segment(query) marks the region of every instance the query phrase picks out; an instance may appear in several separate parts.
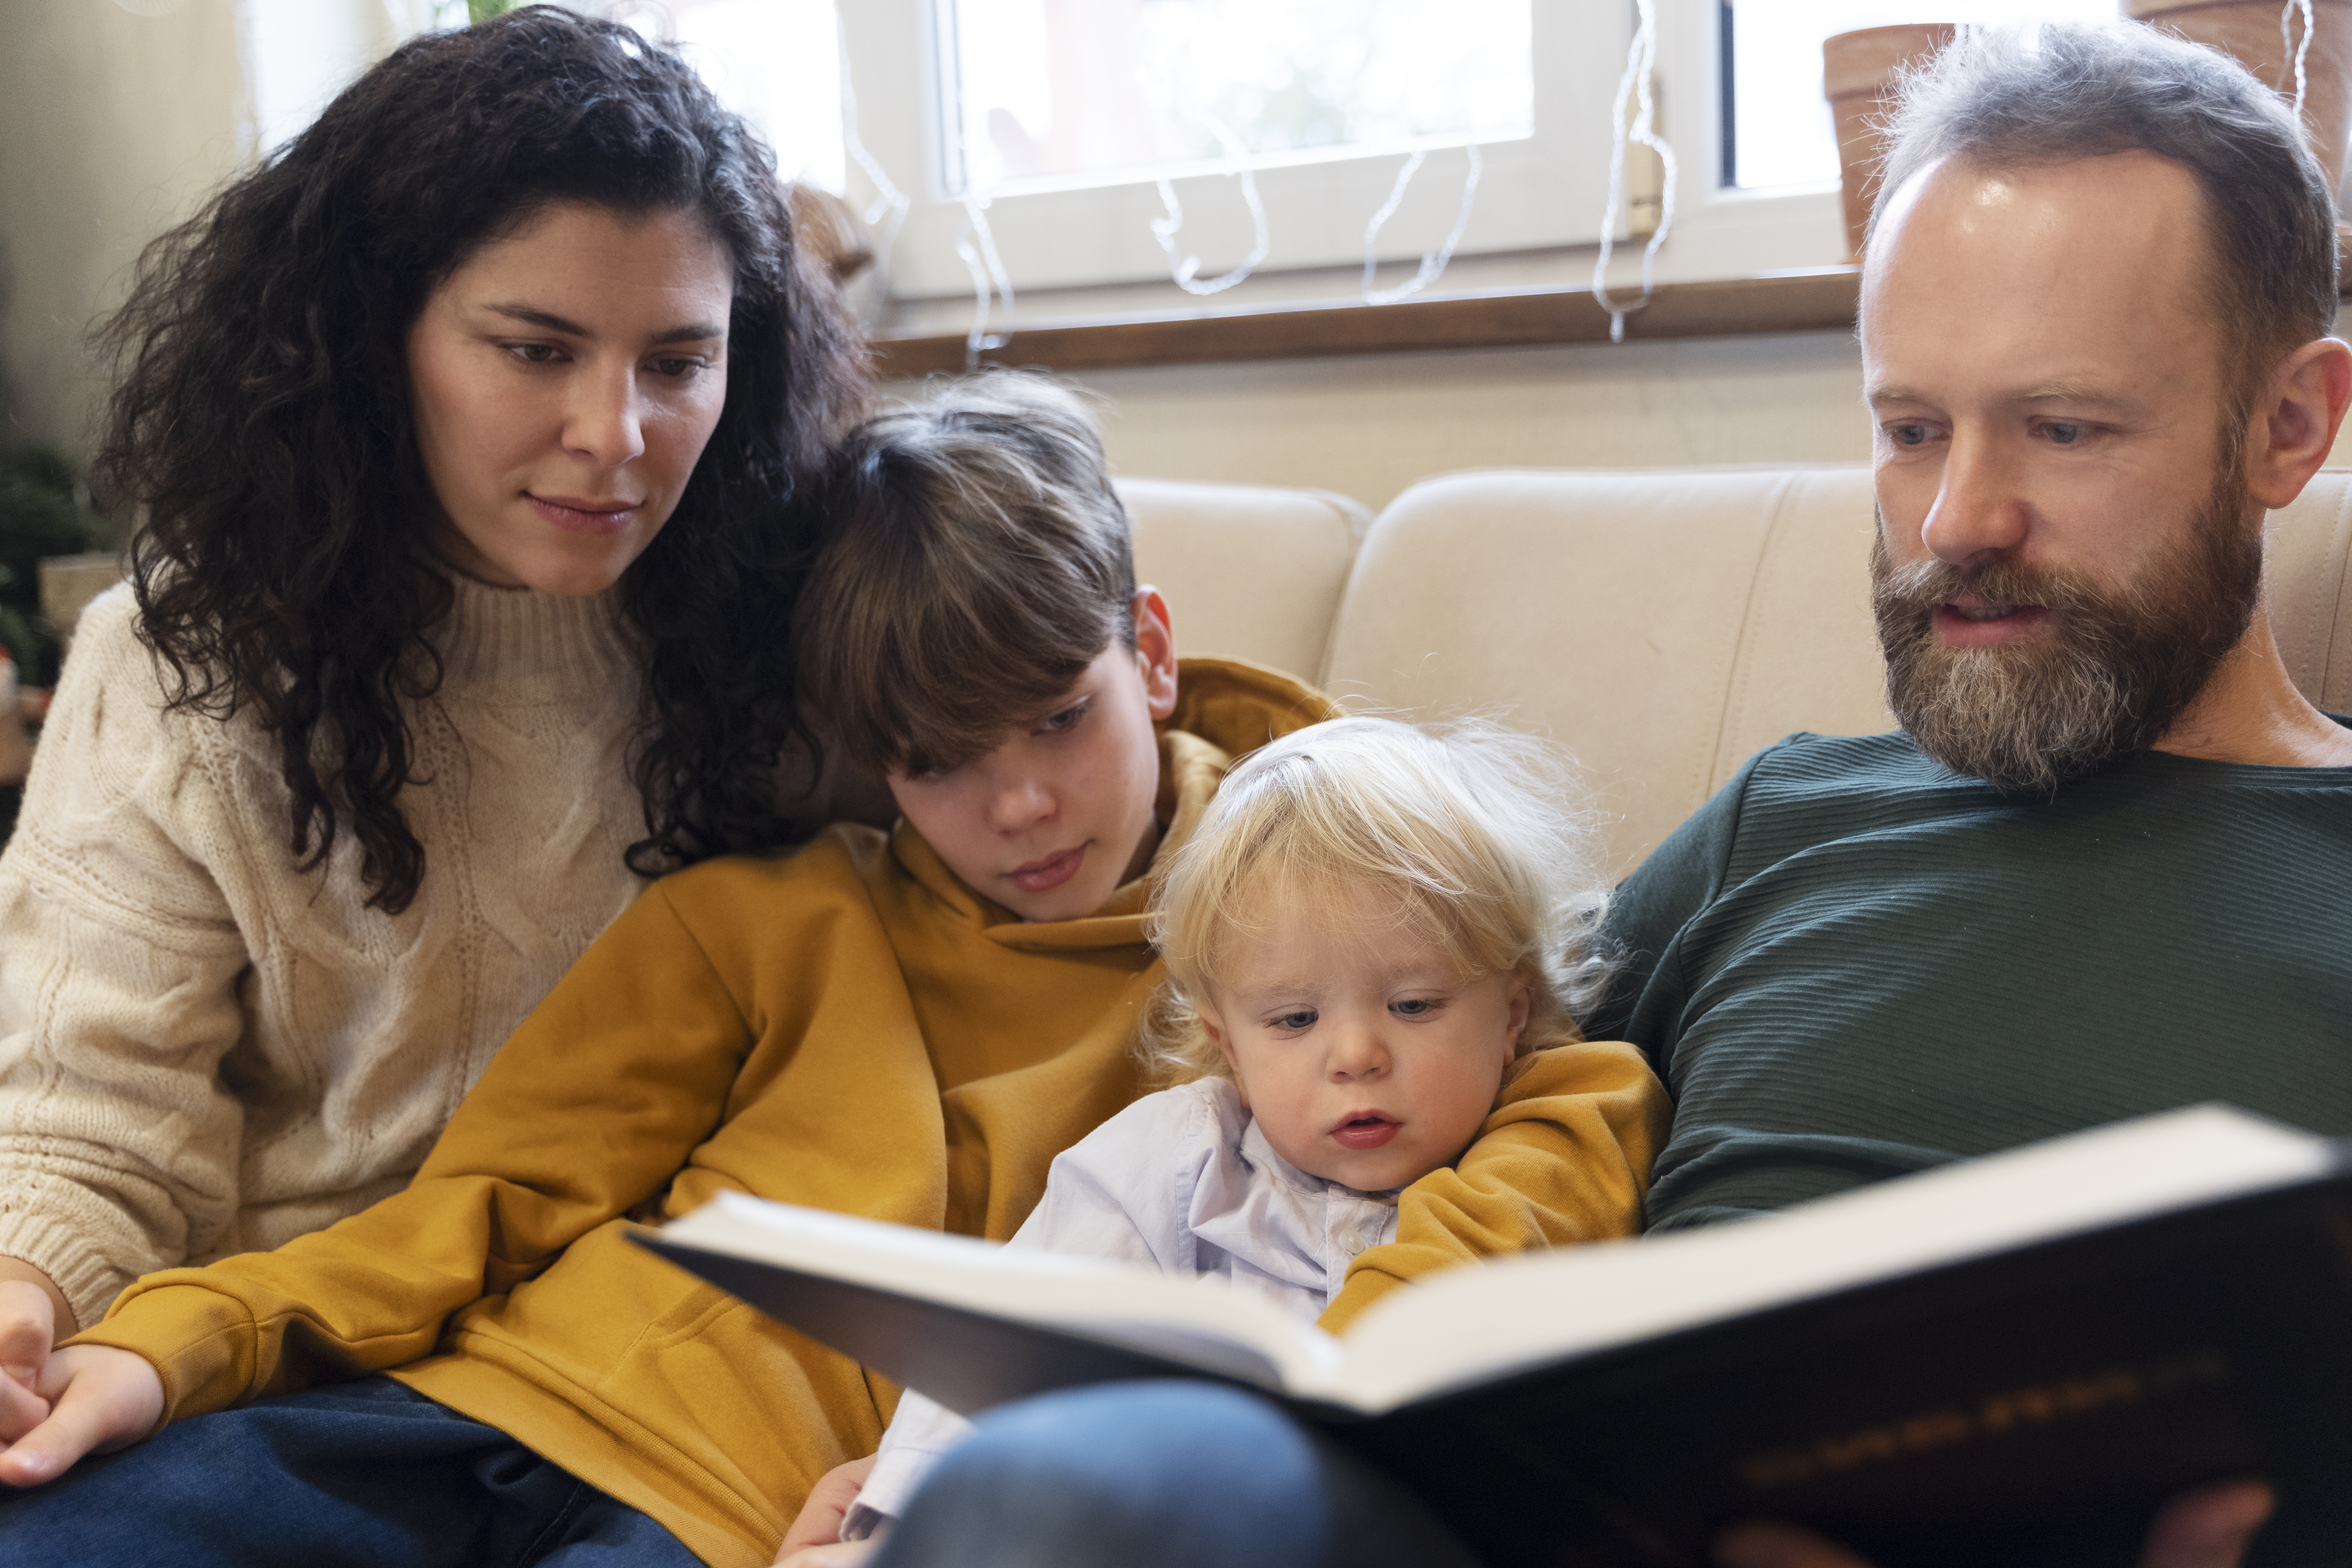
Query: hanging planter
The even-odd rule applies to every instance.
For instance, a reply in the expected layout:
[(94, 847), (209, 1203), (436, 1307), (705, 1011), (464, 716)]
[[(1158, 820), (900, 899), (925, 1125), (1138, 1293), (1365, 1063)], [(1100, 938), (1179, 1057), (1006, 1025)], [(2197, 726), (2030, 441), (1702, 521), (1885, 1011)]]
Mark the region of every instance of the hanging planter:
[[(2278, 0), (2124, 0), (2124, 15), (2226, 52), (2291, 101), (2296, 93), (2294, 47), (2290, 47)], [(2352, 0), (2315, 0), (2311, 12), (2316, 17), (2304, 58), (2305, 83), (2303, 118), (2312, 148), (2326, 170), (2331, 191), (2341, 191), (2347, 134), (2352, 126)], [(2296, 47), (2303, 42), (2300, 10), (2289, 0), (2287, 10)]]
[(1952, 41), (1957, 28), (1949, 23), (1918, 23), (1879, 26), (1833, 35), (1823, 41), (1824, 92), (1832, 106), (1842, 165), (1843, 207), (1850, 259), (1859, 260), (1870, 215), (1878, 192), (1879, 166), (1885, 149), (1881, 123), (1894, 107), (1894, 88), (1902, 69), (1923, 61)]

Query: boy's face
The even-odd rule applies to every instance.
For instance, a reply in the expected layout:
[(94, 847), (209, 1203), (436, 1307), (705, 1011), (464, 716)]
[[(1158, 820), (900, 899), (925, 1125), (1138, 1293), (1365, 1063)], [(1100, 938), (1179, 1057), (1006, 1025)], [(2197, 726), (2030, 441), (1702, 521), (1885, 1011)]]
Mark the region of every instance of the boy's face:
[(1159, 745), (1152, 724), (1173, 712), (1177, 692), (1175, 657), (1166, 603), (1156, 588), (1143, 587), (1131, 603), (1137, 647), (1115, 638), (1061, 700), (1011, 727), (992, 752), (950, 771), (916, 776), (893, 771), (888, 785), (900, 811), (955, 874), (972, 889), (1028, 921), (1062, 921), (1091, 915), (1120, 885), (1147, 868), (1160, 836), (1154, 810), (1159, 784)]
[(1528, 1015), (1528, 986), (1508, 972), (1465, 981), (1446, 954), (1385, 901), (1361, 890), (1337, 908), (1260, 907), (1253, 933), (1235, 938), (1221, 984), (1199, 1009), (1203, 1022), (1224, 1052), (1244, 1101), (1276, 1152), (1304, 1172), (1366, 1192), (1400, 1188), (1454, 1160), (1469, 1143), (1489, 1112)]

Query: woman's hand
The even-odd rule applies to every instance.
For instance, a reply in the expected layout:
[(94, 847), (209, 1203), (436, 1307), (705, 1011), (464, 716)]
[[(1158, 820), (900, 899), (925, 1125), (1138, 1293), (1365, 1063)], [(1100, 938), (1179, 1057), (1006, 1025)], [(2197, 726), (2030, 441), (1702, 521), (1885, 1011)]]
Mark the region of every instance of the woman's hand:
[(88, 1453), (110, 1451), (141, 1440), (152, 1431), (163, 1415), (164, 1389), (153, 1364), (133, 1352), (100, 1345), (75, 1345), (50, 1352), (34, 1394), (44, 1415), (27, 1428), (19, 1422), (25, 1407), (12, 1405), (9, 1422), (0, 1432), (9, 1444), (0, 1454), (0, 1483), (23, 1488), (56, 1479)]
[[(2265, 1482), (2238, 1479), (2178, 1496), (2158, 1511), (2144, 1549), (2139, 1568), (2240, 1568), (2255, 1532), (2275, 1509), (2275, 1494)], [(1872, 1568), (1864, 1560), (1800, 1528), (1769, 1522), (1746, 1522), (1725, 1531), (1715, 1542), (1715, 1560), (1719, 1568)]]
[[(775, 1562), (775, 1568), (793, 1563), (794, 1568), (829, 1568), (834, 1563), (852, 1563), (870, 1550), (869, 1543), (840, 1543), (840, 1531), (844, 1521), (875, 1464), (876, 1456), (869, 1456), (837, 1466), (820, 1479), (784, 1536)], [(801, 1556), (808, 1548), (835, 1547), (838, 1552)]]

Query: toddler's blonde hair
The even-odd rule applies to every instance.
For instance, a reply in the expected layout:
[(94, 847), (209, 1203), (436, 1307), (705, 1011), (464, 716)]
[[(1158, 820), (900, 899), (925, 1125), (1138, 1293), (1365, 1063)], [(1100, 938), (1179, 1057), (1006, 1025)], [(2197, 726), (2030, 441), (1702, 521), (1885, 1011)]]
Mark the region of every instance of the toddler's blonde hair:
[(1540, 740), (1479, 721), (1426, 729), (1387, 718), (1354, 716), (1311, 725), (1252, 752), (1223, 782), (1192, 836), (1171, 858), (1158, 892), (1151, 927), (1169, 974), (1139, 1044), (1147, 1065), (1162, 1083), (1230, 1074), (1223, 1053), (1200, 1023), (1199, 1006), (1216, 987), (1234, 943), (1273, 927), (1279, 909), (1295, 920), (1349, 920), (1362, 892), (1438, 946), (1465, 979), (1507, 971), (1528, 984), (1530, 1004), (1520, 1052), (1579, 1039), (1570, 1011), (1586, 1004), (1606, 974), (1595, 931), (1608, 892), (1594, 866), (1594, 821), (1559, 754)]

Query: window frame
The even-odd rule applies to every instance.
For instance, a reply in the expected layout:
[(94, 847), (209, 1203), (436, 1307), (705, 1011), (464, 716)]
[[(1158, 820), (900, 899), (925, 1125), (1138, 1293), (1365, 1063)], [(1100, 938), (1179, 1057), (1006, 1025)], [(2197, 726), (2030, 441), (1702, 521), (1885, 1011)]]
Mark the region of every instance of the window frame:
[[(1465, 252), (1538, 250), (1595, 241), (1606, 184), (1605, 121), (1632, 26), (1631, 10), (1603, 0), (1533, 0), (1537, 79), (1567, 84), (1538, 97), (1533, 137), (1480, 144), (1483, 167)], [(973, 279), (953, 246), (968, 222), (964, 202), (947, 194), (940, 178), (948, 131), (941, 110), (939, 0), (845, 0), (841, 7), (865, 143), (913, 203), (898, 241), (893, 291), (908, 300), (971, 295)], [(1169, 264), (1150, 226), (1164, 209), (1152, 181), (1120, 185), (1013, 194), (988, 200), (982, 214), (1014, 291), (1170, 280)], [(1388, 195), (1404, 157), (1399, 153), (1265, 168), (1255, 173), (1273, 240), (1264, 271), (1362, 265), (1365, 226)], [(1234, 176), (1212, 174), (1174, 180), (1185, 222), (1174, 238), (1181, 255), (1200, 257), (1202, 279), (1223, 273), (1248, 254), (1255, 238)], [(1431, 152), (1404, 205), (1381, 232), (1382, 260), (1412, 260), (1441, 243), (1457, 211), (1467, 160), (1449, 149)], [(853, 199), (863, 205), (876, 195), (867, 180), (853, 178)], [(1587, 159), (1568, 152), (1598, 142), (1602, 153)], [(1603, 47), (1590, 43), (1593, 26), (1604, 28)]]
[[(1572, 59), (1581, 75), (1554, 70), (1550, 79), (1580, 82), (1589, 132), (1574, 139), (1571, 120), (1538, 89), (1536, 137), (1487, 145), (1476, 206), (1456, 257), (1479, 256), (1483, 283), (1556, 282), (1564, 256), (1587, 276), (1595, 246), (1608, 169), (1607, 116), (1633, 26), (1633, 6), (1612, 0), (1533, 0), (1538, 84), (1546, 80), (1547, 60)], [(1721, 0), (1658, 0), (1657, 96), (1661, 125), (1681, 164), (1673, 228), (1654, 264), (1657, 282), (1718, 279), (1834, 265), (1846, 259), (1837, 184), (1744, 190), (1722, 184), (1727, 125)], [(858, 114), (851, 129), (911, 204), (891, 249), (890, 294), (907, 304), (975, 298), (975, 278), (954, 247), (967, 222), (963, 203), (945, 194), (937, 0), (841, 0), (840, 14)], [(1009, 195), (987, 203), (981, 214), (1014, 296), (1043, 294), (1019, 311), (1023, 321), (1051, 314), (1055, 291), (1164, 283), (1171, 308), (1221, 309), (1246, 304), (1249, 289), (1202, 299), (1178, 291), (1149, 226), (1163, 208), (1149, 183)], [(1394, 154), (1265, 170), (1255, 175), (1276, 242), (1261, 273), (1333, 271), (1334, 294), (1353, 293), (1345, 274), (1362, 266), (1363, 228), (1386, 195), (1402, 158)], [(1175, 237), (1181, 255), (1201, 257), (1200, 277), (1218, 276), (1247, 255), (1255, 237), (1231, 175), (1176, 181), (1186, 223)], [(1450, 152), (1433, 152), (1416, 178), (1412, 199), (1381, 232), (1381, 259), (1410, 262), (1441, 241), (1456, 208), (1465, 162)], [(1638, 282), (1642, 247), (1620, 221), (1612, 284)], [(864, 210), (876, 205), (879, 192), (852, 163), (851, 202)], [(1286, 244), (1285, 226), (1307, 237)]]

